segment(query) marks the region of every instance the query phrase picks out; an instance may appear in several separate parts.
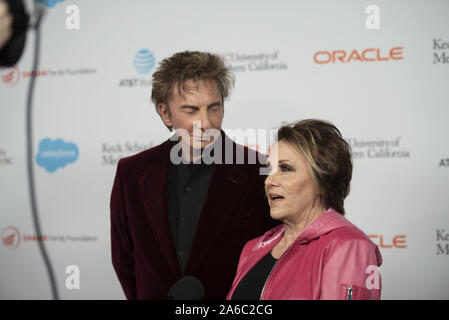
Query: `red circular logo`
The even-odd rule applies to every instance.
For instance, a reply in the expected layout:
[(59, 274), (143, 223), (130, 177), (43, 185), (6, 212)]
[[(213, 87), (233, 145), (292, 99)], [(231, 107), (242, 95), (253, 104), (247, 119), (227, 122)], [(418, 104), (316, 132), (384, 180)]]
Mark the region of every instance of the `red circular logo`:
[(3, 245), (11, 249), (14, 249), (18, 247), (21, 241), (21, 236), (19, 231), (16, 227), (12, 226), (6, 226), (2, 231), (0, 235), (1, 240)]
[(17, 84), (20, 79), (20, 72), (18, 68), (19, 67), (13, 67), (1, 68), (0, 71), (0, 78), (1, 80), (6, 86), (11, 87)]

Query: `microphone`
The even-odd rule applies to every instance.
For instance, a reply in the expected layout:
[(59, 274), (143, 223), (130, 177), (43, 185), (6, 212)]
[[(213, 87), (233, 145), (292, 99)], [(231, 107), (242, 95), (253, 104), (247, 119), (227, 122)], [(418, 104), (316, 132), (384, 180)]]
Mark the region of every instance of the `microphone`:
[(205, 291), (203, 285), (200, 280), (195, 277), (191, 276), (186, 276), (181, 278), (172, 286), (168, 292), (168, 300), (201, 300), (204, 296)]
[(29, 20), (29, 16), (25, 10), (24, 4), (22, 0), (5, 0), (9, 7), (9, 12), (13, 18), (12, 27), (12, 34), (9, 40), (4, 44), (3, 48), (0, 48), (0, 67), (7, 66), (11, 66), (16, 64), (20, 58), (23, 52), (25, 44)]

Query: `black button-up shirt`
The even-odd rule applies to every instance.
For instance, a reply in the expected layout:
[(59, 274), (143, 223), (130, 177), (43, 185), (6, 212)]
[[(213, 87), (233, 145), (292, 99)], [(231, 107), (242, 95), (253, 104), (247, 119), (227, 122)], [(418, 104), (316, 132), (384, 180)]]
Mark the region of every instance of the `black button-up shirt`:
[(168, 214), (178, 260), (182, 273), (184, 273), (200, 216), (206, 197), (213, 168), (213, 164), (208, 165), (203, 163), (199, 164), (192, 163), (175, 165), (170, 162), (168, 177)]

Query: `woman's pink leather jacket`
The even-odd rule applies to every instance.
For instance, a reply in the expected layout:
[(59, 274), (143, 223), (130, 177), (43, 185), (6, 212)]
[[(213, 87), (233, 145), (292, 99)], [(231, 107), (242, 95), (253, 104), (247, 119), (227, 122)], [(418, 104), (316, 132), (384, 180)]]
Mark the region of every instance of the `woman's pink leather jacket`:
[[(279, 300), (300, 299), (380, 299), (381, 293), (381, 278), (377, 267), (382, 264), (382, 258), (378, 248), (363, 232), (334, 210), (330, 209), (313, 221), (298, 237), (277, 261), (265, 283), (260, 299), (265, 300), (275, 299)], [(231, 298), (234, 291), (241, 280), (264, 256), (270, 253), (273, 248), (281, 239), (285, 229), (285, 225), (280, 225), (268, 231), (262, 236), (247, 242), (242, 251), (237, 270), (231, 289), (228, 294), (227, 299)]]

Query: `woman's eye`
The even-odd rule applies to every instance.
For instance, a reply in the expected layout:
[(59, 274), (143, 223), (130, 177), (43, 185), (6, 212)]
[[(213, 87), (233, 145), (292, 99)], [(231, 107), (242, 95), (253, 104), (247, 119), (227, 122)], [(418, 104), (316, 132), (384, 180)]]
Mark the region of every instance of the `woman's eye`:
[(289, 166), (283, 165), (278, 166), (282, 169), (280, 170), (284, 172), (288, 171), (291, 171), (291, 168)]

